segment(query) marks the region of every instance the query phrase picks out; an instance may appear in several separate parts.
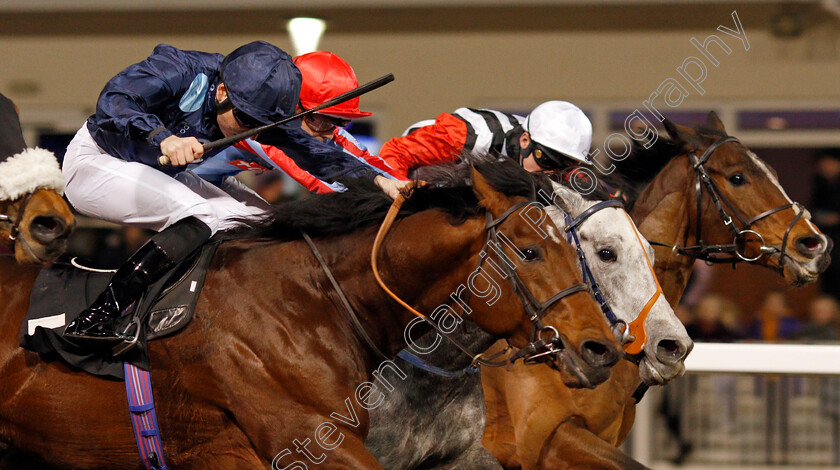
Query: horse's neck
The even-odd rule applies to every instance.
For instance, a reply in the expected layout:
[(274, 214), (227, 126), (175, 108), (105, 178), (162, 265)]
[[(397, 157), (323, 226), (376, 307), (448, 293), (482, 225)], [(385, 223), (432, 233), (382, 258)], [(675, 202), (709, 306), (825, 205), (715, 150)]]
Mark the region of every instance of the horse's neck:
[[(690, 176), (690, 171), (686, 168), (687, 160), (675, 157), (659, 174), (640, 195), (635, 204), (631, 214), (641, 233), (650, 241), (669, 245), (690, 246), (696, 244), (696, 236), (690, 215), (689, 204), (693, 202), (694, 181)], [(656, 251), (655, 268), (658, 280), (669, 303), (675, 306), (679, 301), (685, 288), (695, 259), (685, 256), (681, 256), (671, 249), (654, 245)]]
[[(465, 237), (466, 233), (479, 234), (484, 221), (477, 218), (467, 221), (454, 230), (441, 213), (426, 211), (397, 221), (383, 242), (377, 257), (380, 275), (386, 286), (408, 304), (427, 315), (440, 305), (451, 301), (450, 296), (458, 285), (466, 279), (472, 267), (470, 261), (480, 249), (481, 236)], [(346, 291), (355, 311), (366, 330), (381, 351), (391, 358), (406, 347), (404, 329), (415, 316), (384, 293), (373, 276), (370, 260), (372, 237), (360, 244), (358, 237), (349, 236), (340, 238), (322, 249), (329, 265), (333, 267), (339, 282)], [(429, 240), (434, 240), (433, 249), (429, 248)], [(417, 328), (417, 335), (423, 329)]]
[(0, 315), (0, 376), (5, 375), (7, 363), (15, 358), (15, 353), (19, 351), (19, 338), (20, 328), (28, 308), (31, 289), (40, 270), (41, 266), (23, 266), (18, 264), (13, 256), (0, 255), (0, 299), (2, 299), (2, 315)]

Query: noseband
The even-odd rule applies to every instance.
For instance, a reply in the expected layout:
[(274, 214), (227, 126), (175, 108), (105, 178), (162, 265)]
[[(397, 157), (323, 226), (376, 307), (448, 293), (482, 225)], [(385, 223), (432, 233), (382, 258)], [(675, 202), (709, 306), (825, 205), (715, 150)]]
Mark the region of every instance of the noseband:
[(480, 260), (476, 269), (481, 268), (492, 252), (496, 252), (498, 262), (494, 262), (494, 271), (498, 265), (504, 270), (504, 274), (515, 293), (519, 296), (527, 316), (532, 323), (532, 328), (528, 344), (502, 361), (492, 361), (504, 352), (486, 358), (481, 354), (474, 354), (458, 341), (450, 337), (433, 321), (409, 305), (390, 290), (381, 279), (377, 265), (378, 254), (384, 239), (405, 200), (405, 196), (401, 194), (394, 201), (376, 237), (371, 255), (371, 262), (374, 275), (381, 288), (402, 306), (427, 323), (435, 330), (454, 345), (473, 359), (473, 365), (501, 367), (520, 359), (529, 364), (550, 361), (557, 354), (564, 350), (560, 333), (554, 327), (545, 325), (541, 320), (549, 308), (564, 298), (578, 292), (590, 292), (589, 286), (583, 283), (579, 283), (557, 292), (544, 302), (539, 302), (517, 273), (503, 253), (503, 245), (499, 240), (498, 229), (512, 214), (531, 203), (530, 201), (524, 201), (516, 204), (494, 219), (491, 213), (486, 212), (486, 241), (480, 253)]
[(0, 224), (9, 224), (11, 228), (8, 238), (10, 242), (10, 248), (14, 253), (14, 247), (20, 232), (19, 227), (23, 217), (26, 208), (34, 193), (28, 193), (24, 199), (17, 213), (16, 219), (14, 221), (6, 214), (0, 213)]
[[(649, 243), (671, 248), (673, 253), (703, 260), (710, 264), (725, 263), (754, 262), (766, 254), (780, 253), (778, 270), (782, 272), (787, 242), (792, 228), (805, 214), (804, 208), (798, 203), (791, 203), (767, 210), (750, 219), (744, 217), (721, 191), (704, 166), (718, 147), (729, 142), (741, 143), (735, 136), (725, 136), (712, 143), (699, 158), (694, 151), (687, 155), (695, 171), (695, 187), (697, 206), (697, 216), (696, 233), (697, 245), (685, 247), (654, 242)], [(702, 194), (704, 186), (720, 215), (723, 224), (734, 234), (733, 243), (718, 245), (705, 243), (702, 239)], [(795, 207), (797, 213), (786, 229), (783, 238), (781, 249), (766, 245), (764, 236), (751, 228), (756, 223), (774, 214)], [(746, 238), (748, 234), (757, 237), (761, 244), (758, 256), (748, 257), (746, 251)], [(736, 227), (727, 209), (727, 207), (740, 223), (741, 228)], [(719, 254), (728, 254), (731, 256), (713, 256)]]

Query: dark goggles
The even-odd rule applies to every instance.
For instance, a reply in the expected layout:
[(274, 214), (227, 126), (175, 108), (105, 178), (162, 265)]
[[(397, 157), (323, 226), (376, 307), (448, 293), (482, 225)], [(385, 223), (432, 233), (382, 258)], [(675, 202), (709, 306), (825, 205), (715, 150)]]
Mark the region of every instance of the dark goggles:
[(242, 111), (234, 107), (229, 98), (221, 102), (217, 102), (216, 107), (217, 113), (223, 113), (228, 110), (232, 110), (233, 116), (236, 122), (242, 127), (250, 129), (259, 127), (265, 124), (248, 115)]
[(243, 127), (251, 129), (259, 127), (265, 124), (250, 116), (238, 109), (234, 107), (232, 107), (233, 114), (234, 118), (239, 125)]
[(569, 157), (561, 153), (546, 147), (538, 143), (534, 142), (534, 149), (532, 153), (535, 161), (540, 167), (546, 170), (553, 170), (564, 169), (570, 166)]

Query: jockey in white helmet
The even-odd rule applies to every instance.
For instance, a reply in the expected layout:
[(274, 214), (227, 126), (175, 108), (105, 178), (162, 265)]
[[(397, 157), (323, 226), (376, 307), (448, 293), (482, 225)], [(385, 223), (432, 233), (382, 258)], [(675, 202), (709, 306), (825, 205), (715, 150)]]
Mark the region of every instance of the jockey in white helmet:
[(584, 113), (576, 105), (563, 101), (548, 101), (537, 106), (527, 117), (486, 109), (461, 108), (451, 113), (443, 113), (434, 120), (420, 122), (412, 126), (400, 137), (389, 140), (383, 146), (379, 156), (394, 170), (392, 174), (403, 177), (412, 169), (424, 166), (456, 161), (466, 154), (480, 155), (487, 154), (517, 159), (526, 170), (534, 172), (567, 170), (582, 165), (590, 165), (588, 154), (591, 145), (592, 125)]

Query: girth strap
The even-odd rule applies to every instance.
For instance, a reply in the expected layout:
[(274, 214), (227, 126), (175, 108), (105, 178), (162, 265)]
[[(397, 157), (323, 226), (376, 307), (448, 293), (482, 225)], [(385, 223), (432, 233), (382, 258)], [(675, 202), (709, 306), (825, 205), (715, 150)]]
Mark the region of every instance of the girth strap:
[(159, 427), (156, 416), (152, 388), (149, 371), (144, 370), (126, 361), (124, 366), (126, 390), (131, 420), (138, 449), (145, 470), (168, 470), (165, 462)]

